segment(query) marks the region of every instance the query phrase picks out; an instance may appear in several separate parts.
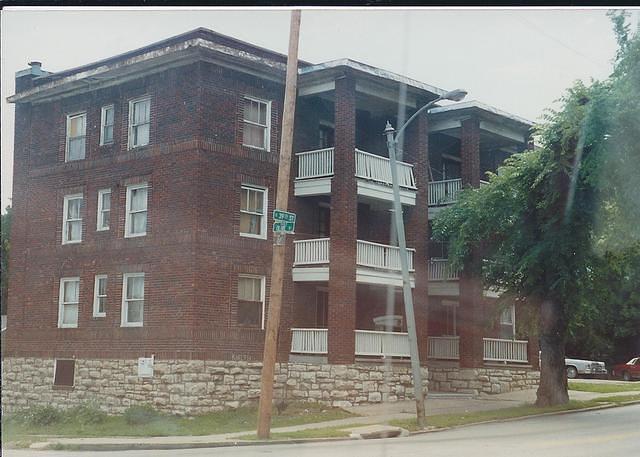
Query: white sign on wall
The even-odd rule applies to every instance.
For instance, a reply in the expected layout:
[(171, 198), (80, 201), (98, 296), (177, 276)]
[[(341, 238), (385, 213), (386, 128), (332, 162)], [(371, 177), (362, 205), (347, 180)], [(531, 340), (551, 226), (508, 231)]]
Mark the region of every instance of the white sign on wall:
[(154, 361), (154, 357), (153, 354), (150, 358), (142, 357), (138, 359), (138, 376), (144, 378), (153, 377), (154, 373), (154, 367), (153, 369)]

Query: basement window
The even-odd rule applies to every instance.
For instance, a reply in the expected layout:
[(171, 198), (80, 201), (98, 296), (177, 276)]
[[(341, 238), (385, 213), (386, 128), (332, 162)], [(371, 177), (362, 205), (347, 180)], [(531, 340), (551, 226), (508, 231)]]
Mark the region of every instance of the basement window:
[(55, 359), (54, 376), (53, 385), (63, 387), (74, 387), (75, 364), (75, 360)]

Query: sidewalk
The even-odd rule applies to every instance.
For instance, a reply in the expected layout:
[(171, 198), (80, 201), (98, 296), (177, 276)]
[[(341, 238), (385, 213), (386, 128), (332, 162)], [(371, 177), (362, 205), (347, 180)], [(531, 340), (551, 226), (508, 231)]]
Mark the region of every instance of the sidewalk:
[[(171, 449), (195, 447), (209, 447), (237, 445), (240, 437), (255, 433), (255, 430), (229, 433), (194, 436), (133, 437), (87, 438), (53, 438), (46, 442), (33, 443), (32, 448), (42, 448), (58, 442), (63, 445), (79, 446), (87, 450), (146, 449)], [(425, 404), (427, 416), (452, 413), (478, 412), (519, 406), (534, 402), (536, 397), (536, 389), (485, 396), (477, 398), (462, 395), (433, 393), (428, 396)], [(409, 419), (415, 417), (415, 401), (402, 401), (398, 402), (350, 407), (345, 409), (361, 416), (323, 422), (276, 428), (271, 429), (272, 433), (292, 432), (306, 430), (344, 426), (346, 431), (367, 425), (381, 425), (396, 419)], [(604, 395), (600, 393), (569, 391), (571, 400), (589, 400)], [(605, 395), (623, 395), (629, 392), (622, 393)]]

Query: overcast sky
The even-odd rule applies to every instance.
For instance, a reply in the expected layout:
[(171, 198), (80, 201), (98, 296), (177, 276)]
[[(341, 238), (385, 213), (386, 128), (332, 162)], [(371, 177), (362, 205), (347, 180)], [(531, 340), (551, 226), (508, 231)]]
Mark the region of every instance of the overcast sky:
[[(534, 121), (576, 80), (602, 79), (610, 75), (616, 44), (605, 9), (325, 9), (303, 9), (301, 26), (299, 58), (314, 63), (346, 57), (399, 73), (444, 89), (465, 88), (469, 93), (468, 100), (478, 100)], [(205, 27), (286, 54), (288, 43), (289, 12), (284, 9), (130, 9), (8, 9), (1, 11), (2, 125), (2, 210), (10, 202), (13, 147), (13, 107), (5, 99), (14, 92), (14, 74), (33, 60), (41, 61), (45, 70), (56, 72), (121, 53), (199, 27)], [(635, 9), (632, 20), (635, 24), (640, 16), (640, 10)]]

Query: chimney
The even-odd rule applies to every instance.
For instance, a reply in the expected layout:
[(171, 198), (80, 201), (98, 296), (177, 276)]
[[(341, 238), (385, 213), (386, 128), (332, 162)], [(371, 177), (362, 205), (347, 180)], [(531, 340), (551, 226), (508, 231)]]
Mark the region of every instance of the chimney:
[(31, 88), (34, 86), (33, 80), (38, 77), (43, 76), (50, 74), (50, 73), (42, 69), (42, 63), (38, 61), (32, 61), (28, 63), (29, 68), (16, 72), (15, 77), (15, 92), (18, 93)]

